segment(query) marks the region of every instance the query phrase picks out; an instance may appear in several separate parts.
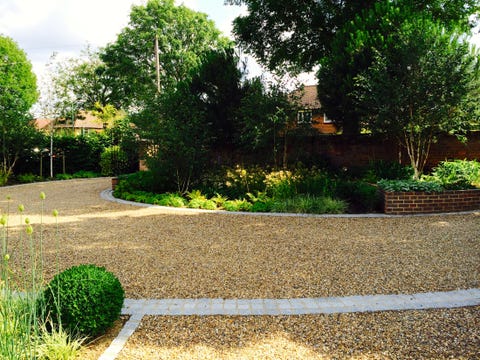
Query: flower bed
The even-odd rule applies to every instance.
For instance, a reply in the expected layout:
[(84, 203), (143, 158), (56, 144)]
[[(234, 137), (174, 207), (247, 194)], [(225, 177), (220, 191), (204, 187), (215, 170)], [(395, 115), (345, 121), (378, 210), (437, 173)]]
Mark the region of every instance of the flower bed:
[(381, 191), (381, 195), (383, 203), (383, 209), (386, 214), (391, 214), (396, 215), (418, 213), (431, 213), (452, 212), (476, 210), (480, 209), (480, 189), (470, 189), (468, 190), (447, 190), (440, 192), (423, 192), (417, 191), (405, 192)]

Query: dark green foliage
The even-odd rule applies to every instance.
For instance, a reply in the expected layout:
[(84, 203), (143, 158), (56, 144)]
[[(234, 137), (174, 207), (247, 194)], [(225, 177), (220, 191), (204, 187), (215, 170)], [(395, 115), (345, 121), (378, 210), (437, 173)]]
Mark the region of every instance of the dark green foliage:
[(155, 178), (154, 173), (150, 171), (140, 171), (132, 174), (124, 175), (119, 176), (119, 182), (115, 190), (115, 194), (116, 196), (124, 192), (132, 192), (136, 190), (151, 192), (162, 192), (161, 189), (156, 189), (157, 182)]
[(325, 196), (334, 197), (338, 179), (336, 175), (320, 168), (315, 167), (309, 168), (300, 167), (295, 170), (296, 175), (299, 179), (296, 185), (298, 194), (306, 194), (314, 196)]
[[(339, 1), (335, 0), (305, 0), (301, 1), (281, 0), (227, 0), (226, 3), (244, 3), (247, 7), (248, 13), (235, 19), (234, 24), (234, 33), (237, 41), (263, 64), (272, 70), (278, 70), (286, 67), (298, 71), (309, 71), (322, 58), (330, 54), (332, 43), (336, 34), (349, 24), (360, 14), (385, 1), (381, 0), (366, 0), (362, 1), (354, 0)], [(401, 2), (403, 9), (409, 8), (416, 13), (425, 12), (431, 15), (435, 19), (451, 27), (458, 25), (463, 29), (468, 30), (472, 15), (480, 8), (477, 0), (405, 0)]]
[(105, 148), (103, 151), (100, 158), (100, 162), (101, 172), (103, 176), (115, 176), (127, 172), (129, 167), (128, 158), (127, 153), (121, 149), (119, 145), (115, 145)]
[[(54, 137), (54, 175), (63, 172), (72, 174), (82, 170), (100, 173), (100, 156), (103, 150), (108, 143), (108, 139), (104, 136), (100, 134), (90, 134), (78, 136), (63, 134)], [(48, 157), (44, 159), (44, 166), (49, 168), (49, 160)], [(63, 169), (63, 157), (65, 157), (65, 169)], [(49, 170), (45, 172), (50, 173)]]
[(71, 176), (74, 178), (95, 178), (100, 176), (100, 174), (96, 172), (90, 171), (81, 170), (76, 172)]
[(105, 332), (119, 318), (124, 299), (124, 291), (118, 279), (104, 268), (93, 265), (79, 265), (67, 269), (54, 277), (44, 292), (44, 299), (46, 307), (46, 313), (56, 325), (61, 324), (62, 328), (72, 334), (79, 334), (90, 337), (94, 337)]
[(376, 183), (382, 179), (393, 180), (395, 179), (400, 180), (404, 180), (411, 179), (413, 175), (413, 170), (410, 166), (406, 166), (401, 164), (397, 162), (390, 162), (381, 160), (379, 161), (374, 161), (370, 162), (368, 166), (364, 171), (362, 178), (365, 181), (371, 183)]
[(16, 162), (25, 151), (30, 152), (34, 145), (33, 139), (36, 132), (30, 122), (31, 117), (28, 113), (31, 107), (36, 101), (38, 97), (36, 82), (36, 78), (32, 70), (32, 66), (25, 53), (13, 40), (0, 34), (0, 147), (0, 185), (4, 185), (7, 181), (12, 172)]
[(55, 177), (56, 180), (66, 180), (82, 178), (93, 178), (100, 177), (100, 174), (95, 172), (89, 171), (85, 171), (81, 170), (73, 174), (56, 174)]
[(378, 186), (385, 191), (390, 192), (440, 192), (444, 190), (443, 186), (436, 182), (429, 181), (407, 180), (382, 180), (378, 182)]
[(32, 183), (37, 181), (41, 181), (41, 179), (38, 175), (30, 174), (20, 174), (15, 177), (17, 182), (22, 183)]
[(338, 181), (335, 191), (336, 196), (348, 202), (351, 206), (353, 212), (370, 212), (379, 210), (381, 203), (380, 195), (376, 186), (362, 181)]
[(305, 213), (318, 214), (335, 214), (344, 213), (347, 208), (347, 203), (341, 200), (333, 199), (329, 197), (319, 197), (307, 195), (298, 195), (290, 198), (275, 200), (272, 206), (271, 212)]

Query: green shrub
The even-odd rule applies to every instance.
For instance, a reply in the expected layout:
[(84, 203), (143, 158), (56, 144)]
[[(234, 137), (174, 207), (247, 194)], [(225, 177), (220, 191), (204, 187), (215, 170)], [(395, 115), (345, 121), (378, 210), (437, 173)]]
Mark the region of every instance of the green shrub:
[(297, 194), (296, 183), (296, 177), (291, 171), (283, 170), (278, 171), (272, 171), (266, 175), (264, 180), (266, 193), (270, 196), (277, 199), (286, 199), (294, 196)]
[(124, 291), (118, 279), (104, 268), (93, 265), (78, 265), (70, 268), (56, 275), (48, 285), (44, 293), (44, 298), (46, 310), (54, 324), (61, 324), (62, 328), (73, 334), (80, 334), (84, 336), (93, 337), (106, 331), (119, 318), (124, 300)]
[(218, 187), (217, 192), (232, 199), (236, 198), (237, 199), (246, 197), (246, 193), (253, 193), (259, 191), (263, 191), (265, 187), (264, 181), (265, 177), (265, 171), (259, 167), (255, 167), (245, 168), (237, 165), (235, 168), (225, 168), (223, 177), (217, 185)]
[(101, 174), (104, 176), (115, 176), (127, 172), (129, 167), (129, 162), (127, 153), (121, 149), (118, 145), (105, 148), (101, 155), (100, 160)]
[(412, 178), (413, 174), (413, 170), (411, 166), (405, 166), (397, 162), (393, 162), (380, 160), (378, 161), (371, 161), (365, 171), (363, 177), (363, 181), (371, 183), (377, 183), (378, 181), (383, 179), (388, 180), (407, 180)]
[(78, 171), (73, 174), (73, 178), (95, 178), (100, 176), (101, 175), (93, 171), (79, 170), (81, 171)]
[(42, 179), (40, 176), (32, 174), (21, 174), (16, 176), (16, 180), (20, 183), (32, 183), (37, 181), (41, 181)]
[(335, 191), (337, 184), (337, 180), (335, 176), (323, 170), (317, 168), (305, 169), (301, 168), (296, 171), (296, 187), (299, 194), (306, 194), (314, 196), (325, 196), (334, 197)]
[(244, 199), (238, 199), (234, 200), (227, 200), (224, 204), (224, 209), (228, 211), (234, 211), (232, 212), (242, 211), (246, 211), (246, 212), (250, 211), (252, 207), (251, 203)]
[(414, 191), (423, 192), (441, 192), (445, 189), (437, 182), (426, 181), (406, 180), (382, 180), (378, 182), (378, 186), (385, 191), (390, 192), (416, 192)]
[(228, 198), (217, 193), (216, 192), (215, 196), (214, 196), (210, 199), (215, 202), (217, 208), (223, 208), (225, 203), (228, 199)]
[(130, 193), (136, 190), (139, 190), (151, 192), (156, 192), (156, 184), (157, 180), (154, 175), (151, 171), (140, 171), (135, 173), (126, 175), (119, 175), (119, 182), (115, 189), (115, 196), (120, 197), (123, 192)]
[(164, 194), (157, 194), (155, 197), (153, 204), (163, 206), (179, 207), (183, 207), (186, 206), (186, 202), (184, 198), (180, 195), (175, 193), (168, 193)]
[(73, 178), (73, 175), (69, 174), (66, 174), (60, 173), (55, 175), (55, 179), (60, 180), (69, 180)]
[(274, 201), (272, 198), (268, 197), (266, 193), (264, 192), (258, 192), (256, 196), (250, 193), (247, 194), (249, 200), (252, 204), (251, 208), (250, 209), (251, 212), (270, 212), (272, 209)]
[(335, 214), (344, 213), (347, 208), (347, 203), (341, 200), (334, 199), (329, 197), (318, 197), (307, 195), (300, 195), (292, 198), (274, 201), (272, 208), (272, 212), (289, 213), (295, 213), (328, 214)]
[(365, 182), (359, 181), (339, 181), (336, 188), (335, 195), (341, 199), (346, 200), (357, 211), (365, 211), (369, 212), (378, 210), (381, 204), (381, 198), (379, 193), (377, 187)]
[(471, 161), (463, 160), (456, 160), (452, 161), (444, 161), (439, 163), (438, 166), (433, 169), (431, 175), (422, 177), (425, 180), (432, 181), (440, 183), (445, 189), (468, 189), (476, 186), (480, 186), (480, 162), (475, 160)]

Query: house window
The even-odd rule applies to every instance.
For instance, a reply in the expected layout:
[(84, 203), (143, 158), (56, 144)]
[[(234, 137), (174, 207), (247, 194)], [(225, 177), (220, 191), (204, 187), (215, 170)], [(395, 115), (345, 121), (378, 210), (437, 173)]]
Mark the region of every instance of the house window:
[(324, 112), (323, 117), (323, 123), (326, 124), (331, 124), (332, 122), (332, 120), (328, 118), (326, 114)]
[(297, 114), (297, 120), (298, 124), (308, 124), (312, 123), (312, 114), (313, 116), (312, 110), (299, 110)]

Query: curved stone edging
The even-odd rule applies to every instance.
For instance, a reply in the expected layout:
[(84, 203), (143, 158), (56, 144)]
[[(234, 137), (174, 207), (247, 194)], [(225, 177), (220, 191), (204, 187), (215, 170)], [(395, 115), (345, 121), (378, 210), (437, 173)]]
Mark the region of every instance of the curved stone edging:
[(423, 213), (398, 215), (377, 213), (353, 214), (309, 214), (287, 213), (282, 213), (238, 212), (219, 210), (205, 210), (201, 209), (179, 208), (163, 206), (141, 203), (115, 198), (111, 189), (103, 190), (100, 195), (102, 199), (122, 204), (148, 208), (156, 208), (168, 211), (177, 212), (206, 213), (215, 213), (229, 215), (258, 216), (292, 217), (302, 217), (325, 218), (390, 218), (410, 216), (412, 217), (433, 216), (458, 215), (464, 215), (480, 213), (480, 209), (476, 210), (460, 212), (436, 213)]

